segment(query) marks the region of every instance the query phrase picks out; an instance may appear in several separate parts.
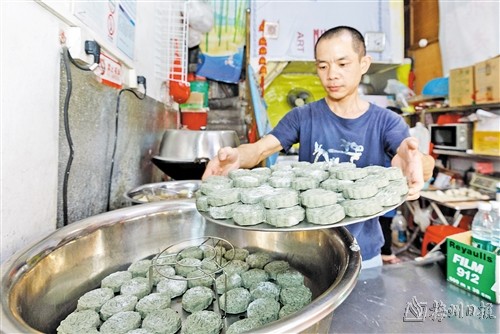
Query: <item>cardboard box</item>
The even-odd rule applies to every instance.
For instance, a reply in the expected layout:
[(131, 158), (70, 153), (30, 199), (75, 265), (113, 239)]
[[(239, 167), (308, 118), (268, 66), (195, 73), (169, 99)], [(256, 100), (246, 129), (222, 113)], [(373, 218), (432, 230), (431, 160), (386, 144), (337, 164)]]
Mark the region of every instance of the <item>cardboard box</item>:
[(476, 97), (476, 104), (492, 103), (496, 103), (500, 102), (500, 55), (475, 64), (474, 69)]
[(493, 252), (482, 250), (471, 246), (471, 231), (460, 233), (447, 237), (447, 281), (480, 296), (488, 301), (496, 304), (500, 303), (500, 256), (496, 256)]
[(449, 79), (449, 103), (450, 107), (459, 106), (466, 106), (474, 104), (474, 95), (475, 91), (474, 80), (474, 66), (467, 66), (469, 67), (458, 68), (450, 70)]
[(475, 154), (479, 154), (496, 156), (500, 156), (500, 116), (489, 112), (478, 110), (475, 114), (479, 117), (475, 123), (474, 121), (473, 140), (473, 150)]

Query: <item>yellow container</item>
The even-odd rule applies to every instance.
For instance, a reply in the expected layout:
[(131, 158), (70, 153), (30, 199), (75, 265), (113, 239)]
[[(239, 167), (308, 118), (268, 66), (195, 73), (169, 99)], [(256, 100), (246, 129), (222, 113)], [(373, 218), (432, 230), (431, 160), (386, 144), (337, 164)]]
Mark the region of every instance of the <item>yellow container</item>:
[(473, 150), (475, 154), (491, 155), (496, 156), (500, 156), (500, 131), (478, 131), (475, 125), (475, 129), (473, 133)]

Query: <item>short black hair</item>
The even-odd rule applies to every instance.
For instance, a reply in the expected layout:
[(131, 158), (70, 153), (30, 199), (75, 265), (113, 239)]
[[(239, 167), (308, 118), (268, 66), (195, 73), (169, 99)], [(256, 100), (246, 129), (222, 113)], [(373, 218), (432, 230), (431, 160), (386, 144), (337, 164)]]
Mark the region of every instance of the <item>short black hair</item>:
[(314, 55), (316, 59), (316, 52), (318, 43), (322, 40), (332, 38), (341, 35), (345, 33), (349, 34), (352, 38), (352, 46), (354, 51), (358, 54), (360, 58), (366, 55), (366, 51), (364, 38), (362, 34), (356, 29), (352, 27), (346, 26), (336, 26), (338, 27), (331, 28), (323, 33), (318, 39), (315, 44), (314, 51)]

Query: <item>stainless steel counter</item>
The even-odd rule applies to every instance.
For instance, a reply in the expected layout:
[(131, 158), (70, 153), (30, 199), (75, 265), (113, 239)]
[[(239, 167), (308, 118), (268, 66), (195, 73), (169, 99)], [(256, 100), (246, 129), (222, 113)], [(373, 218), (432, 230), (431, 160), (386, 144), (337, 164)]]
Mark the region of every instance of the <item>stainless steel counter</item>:
[(485, 300), (447, 282), (443, 272), (437, 264), (430, 264), (423, 266), (417, 266), (410, 262), (363, 270), (360, 275), (356, 287), (342, 304), (335, 310), (329, 333), (500, 333), (500, 306), (489, 303)]

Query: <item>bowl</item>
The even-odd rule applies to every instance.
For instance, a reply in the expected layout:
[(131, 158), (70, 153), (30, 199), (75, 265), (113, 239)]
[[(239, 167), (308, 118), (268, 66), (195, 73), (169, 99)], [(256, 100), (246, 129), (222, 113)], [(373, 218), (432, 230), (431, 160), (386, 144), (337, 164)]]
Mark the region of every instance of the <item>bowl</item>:
[[(352, 235), (344, 227), (309, 231), (281, 232), (266, 232), (229, 229), (207, 221), (196, 210), (194, 199), (186, 199), (142, 204), (108, 212), (76, 222), (57, 230), (42, 240), (31, 245), (20, 251), (1, 265), (2, 285), (1, 330), (6, 333), (20, 332), (25, 333), (55, 333), (60, 322), (76, 308), (78, 298), (87, 292), (100, 286), (101, 280), (108, 275), (119, 270), (126, 270), (130, 264), (141, 259), (150, 258), (161, 251), (181, 241), (208, 236), (215, 236), (231, 242), (236, 247), (244, 247), (252, 251), (262, 250), (272, 253), (273, 257), (287, 261), (305, 276), (305, 283), (312, 291), (312, 302), (295, 313), (257, 329), (252, 333), (295, 333), (304, 332), (325, 333), (329, 331), (333, 312), (347, 297), (355, 286), (361, 265), (359, 249)], [(240, 319), (239, 315), (229, 315), (223, 319), (225, 328)], [(180, 308), (179, 313), (183, 319), (189, 314)], [(173, 302), (175, 307), (180, 306), (180, 302)]]
[(228, 146), (233, 147), (239, 146), (240, 142), (236, 132), (232, 130), (222, 130), (218, 131), (214, 130), (199, 131), (193, 130), (174, 130), (165, 130), (160, 146), (159, 154), (152, 157), (152, 162), (163, 172), (175, 180), (200, 180), (210, 159), (215, 156), (220, 148)]

